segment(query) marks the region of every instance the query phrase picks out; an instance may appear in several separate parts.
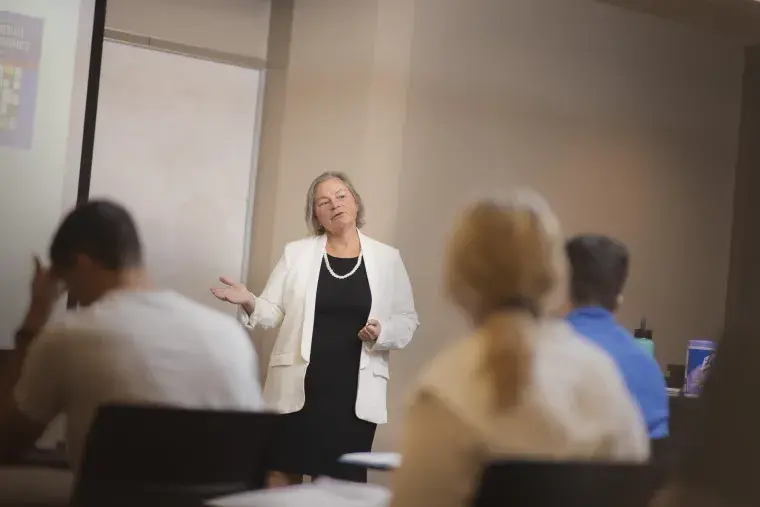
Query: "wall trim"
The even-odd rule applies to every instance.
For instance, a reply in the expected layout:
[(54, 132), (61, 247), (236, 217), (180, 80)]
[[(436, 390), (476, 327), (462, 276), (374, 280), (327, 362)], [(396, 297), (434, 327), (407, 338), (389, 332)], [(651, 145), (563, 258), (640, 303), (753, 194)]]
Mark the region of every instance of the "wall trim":
[(184, 44), (110, 28), (106, 28), (104, 38), (108, 41), (132, 45), (205, 60), (247, 68), (260, 70), (266, 68), (266, 63), (263, 59), (232, 53), (225, 52)]
[(253, 216), (256, 190), (256, 186), (260, 157), (260, 152), (263, 110), (265, 99), (265, 93), (267, 70), (261, 70), (258, 74), (258, 86), (255, 119), (254, 134), (254, 141), (251, 159), (251, 167), (246, 218), (243, 263), (241, 268), (242, 276), (240, 282), (246, 284), (248, 279), (251, 261), (251, 250), (253, 223)]

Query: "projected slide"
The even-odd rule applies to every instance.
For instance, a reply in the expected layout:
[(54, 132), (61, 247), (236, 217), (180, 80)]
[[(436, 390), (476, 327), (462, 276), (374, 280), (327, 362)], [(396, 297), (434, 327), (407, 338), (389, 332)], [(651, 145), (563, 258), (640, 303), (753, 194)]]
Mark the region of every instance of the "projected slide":
[(38, 75), (41, 53), (44, 21), (38, 18), (0, 11), (0, 145), (23, 149), (31, 148), (33, 136)]
[(85, 108), (95, 7), (95, 0), (0, 0), (0, 349), (9, 348), (29, 304), (29, 284), (33, 271), (32, 256), (39, 255), (46, 260), (51, 237), (63, 213), (75, 205), (81, 159)]

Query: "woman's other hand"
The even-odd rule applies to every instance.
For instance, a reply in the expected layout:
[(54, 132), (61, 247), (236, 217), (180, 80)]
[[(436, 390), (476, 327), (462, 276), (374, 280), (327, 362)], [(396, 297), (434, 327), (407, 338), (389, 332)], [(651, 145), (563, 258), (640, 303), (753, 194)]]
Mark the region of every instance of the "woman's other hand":
[(212, 294), (219, 299), (233, 304), (240, 305), (244, 308), (249, 315), (253, 312), (254, 304), (254, 297), (248, 290), (245, 285), (235, 282), (228, 277), (222, 276), (219, 281), (226, 286), (211, 289)]
[(381, 329), (381, 327), (378, 321), (374, 319), (370, 319), (367, 323), (364, 328), (361, 329), (358, 336), (362, 341), (375, 342), (379, 336)]

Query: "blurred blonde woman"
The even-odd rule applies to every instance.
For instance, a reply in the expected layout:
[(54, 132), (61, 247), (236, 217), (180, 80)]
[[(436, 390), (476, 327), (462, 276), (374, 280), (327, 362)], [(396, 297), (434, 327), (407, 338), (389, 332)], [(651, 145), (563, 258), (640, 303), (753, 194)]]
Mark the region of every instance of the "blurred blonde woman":
[(402, 450), (403, 463), (395, 478), (393, 507), (459, 507), (470, 503), (484, 465), (497, 458), (646, 460), (650, 452), (646, 427), (611, 359), (554, 317), (566, 301), (566, 264), (560, 227), (547, 205), (536, 195), (525, 193), (502, 205), (489, 201), (478, 202), (463, 214), (451, 234), (445, 264), (445, 284), (449, 297), (461, 309), (473, 327), (469, 337), (448, 348), (433, 360), (419, 381), (406, 420)]

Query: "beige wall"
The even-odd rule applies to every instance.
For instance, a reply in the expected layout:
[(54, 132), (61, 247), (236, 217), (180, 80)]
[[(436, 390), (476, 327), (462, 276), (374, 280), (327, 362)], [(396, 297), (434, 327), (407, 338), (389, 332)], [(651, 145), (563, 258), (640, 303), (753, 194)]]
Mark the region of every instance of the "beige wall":
[[(376, 449), (392, 448), (403, 412), (403, 401), (422, 365), (455, 336), (463, 324), (439, 294), (440, 251), (451, 217), (469, 198), (522, 185), (534, 186), (552, 201), (570, 233), (589, 231), (613, 234), (628, 243), (633, 253), (633, 270), (620, 319), (631, 328), (643, 314), (651, 318), (661, 363), (682, 362), (687, 339), (716, 336), (723, 324), (741, 88), (742, 50), (737, 44), (676, 24), (585, 0), (280, 0), (273, 2), (260, 165), (257, 181), (249, 283), (254, 291), (261, 290), (285, 243), (303, 235), (303, 196), (311, 178), (327, 168), (350, 172), (368, 204), (368, 233), (401, 249), (413, 282), (422, 325), (410, 349), (393, 355), (390, 405), (392, 422), (378, 433)], [(266, 42), (262, 40), (253, 2), (225, 0), (211, 9), (207, 0), (110, 0), (108, 27), (199, 46), (262, 57)], [(271, 335), (257, 337), (265, 357), (271, 345)]]
[(687, 339), (716, 336), (723, 324), (743, 60), (741, 46), (675, 24), (583, 0), (419, 0), (412, 2), (381, 0), (292, 1), (293, 9), (274, 7), (272, 25), (291, 29), (285, 43), (270, 35), (270, 57), (275, 67), (268, 82), (253, 241), (252, 289), (260, 291), (285, 242), (303, 236), (303, 196), (310, 179), (324, 169), (347, 170), (369, 203), (367, 232), (400, 247), (412, 279), (422, 324), (410, 349), (393, 355), (389, 424), (379, 432), (375, 449), (392, 448), (403, 413), (403, 401), (423, 364), (457, 335), (463, 324), (439, 294), (440, 251), (452, 217), (470, 198), (523, 185), (535, 186), (553, 202), (569, 233), (588, 231), (614, 234), (631, 246), (633, 270), (621, 319), (630, 328), (645, 314), (654, 327), (660, 362), (682, 362)]
[[(631, 329), (646, 314), (654, 327), (659, 359), (664, 363), (682, 361), (687, 339), (699, 337), (714, 338), (722, 328), (728, 267), (733, 187), (741, 100), (742, 48), (681, 26), (581, 0), (481, 0), (476, 10), (453, 0), (419, 0), (417, 10), (403, 173), (398, 214), (411, 218), (399, 223), (397, 241), (421, 290), (435, 285), (440, 267), (435, 260), (452, 214), (474, 194), (522, 185), (534, 186), (552, 201), (569, 234), (590, 231), (615, 235), (630, 245), (633, 265), (621, 319)], [(418, 297), (424, 324), (443, 308), (441, 300)], [(421, 335), (445, 330), (446, 318), (439, 329), (427, 327)], [(426, 241), (417, 239), (423, 223)], [(434, 193), (424, 192), (435, 181)]]

